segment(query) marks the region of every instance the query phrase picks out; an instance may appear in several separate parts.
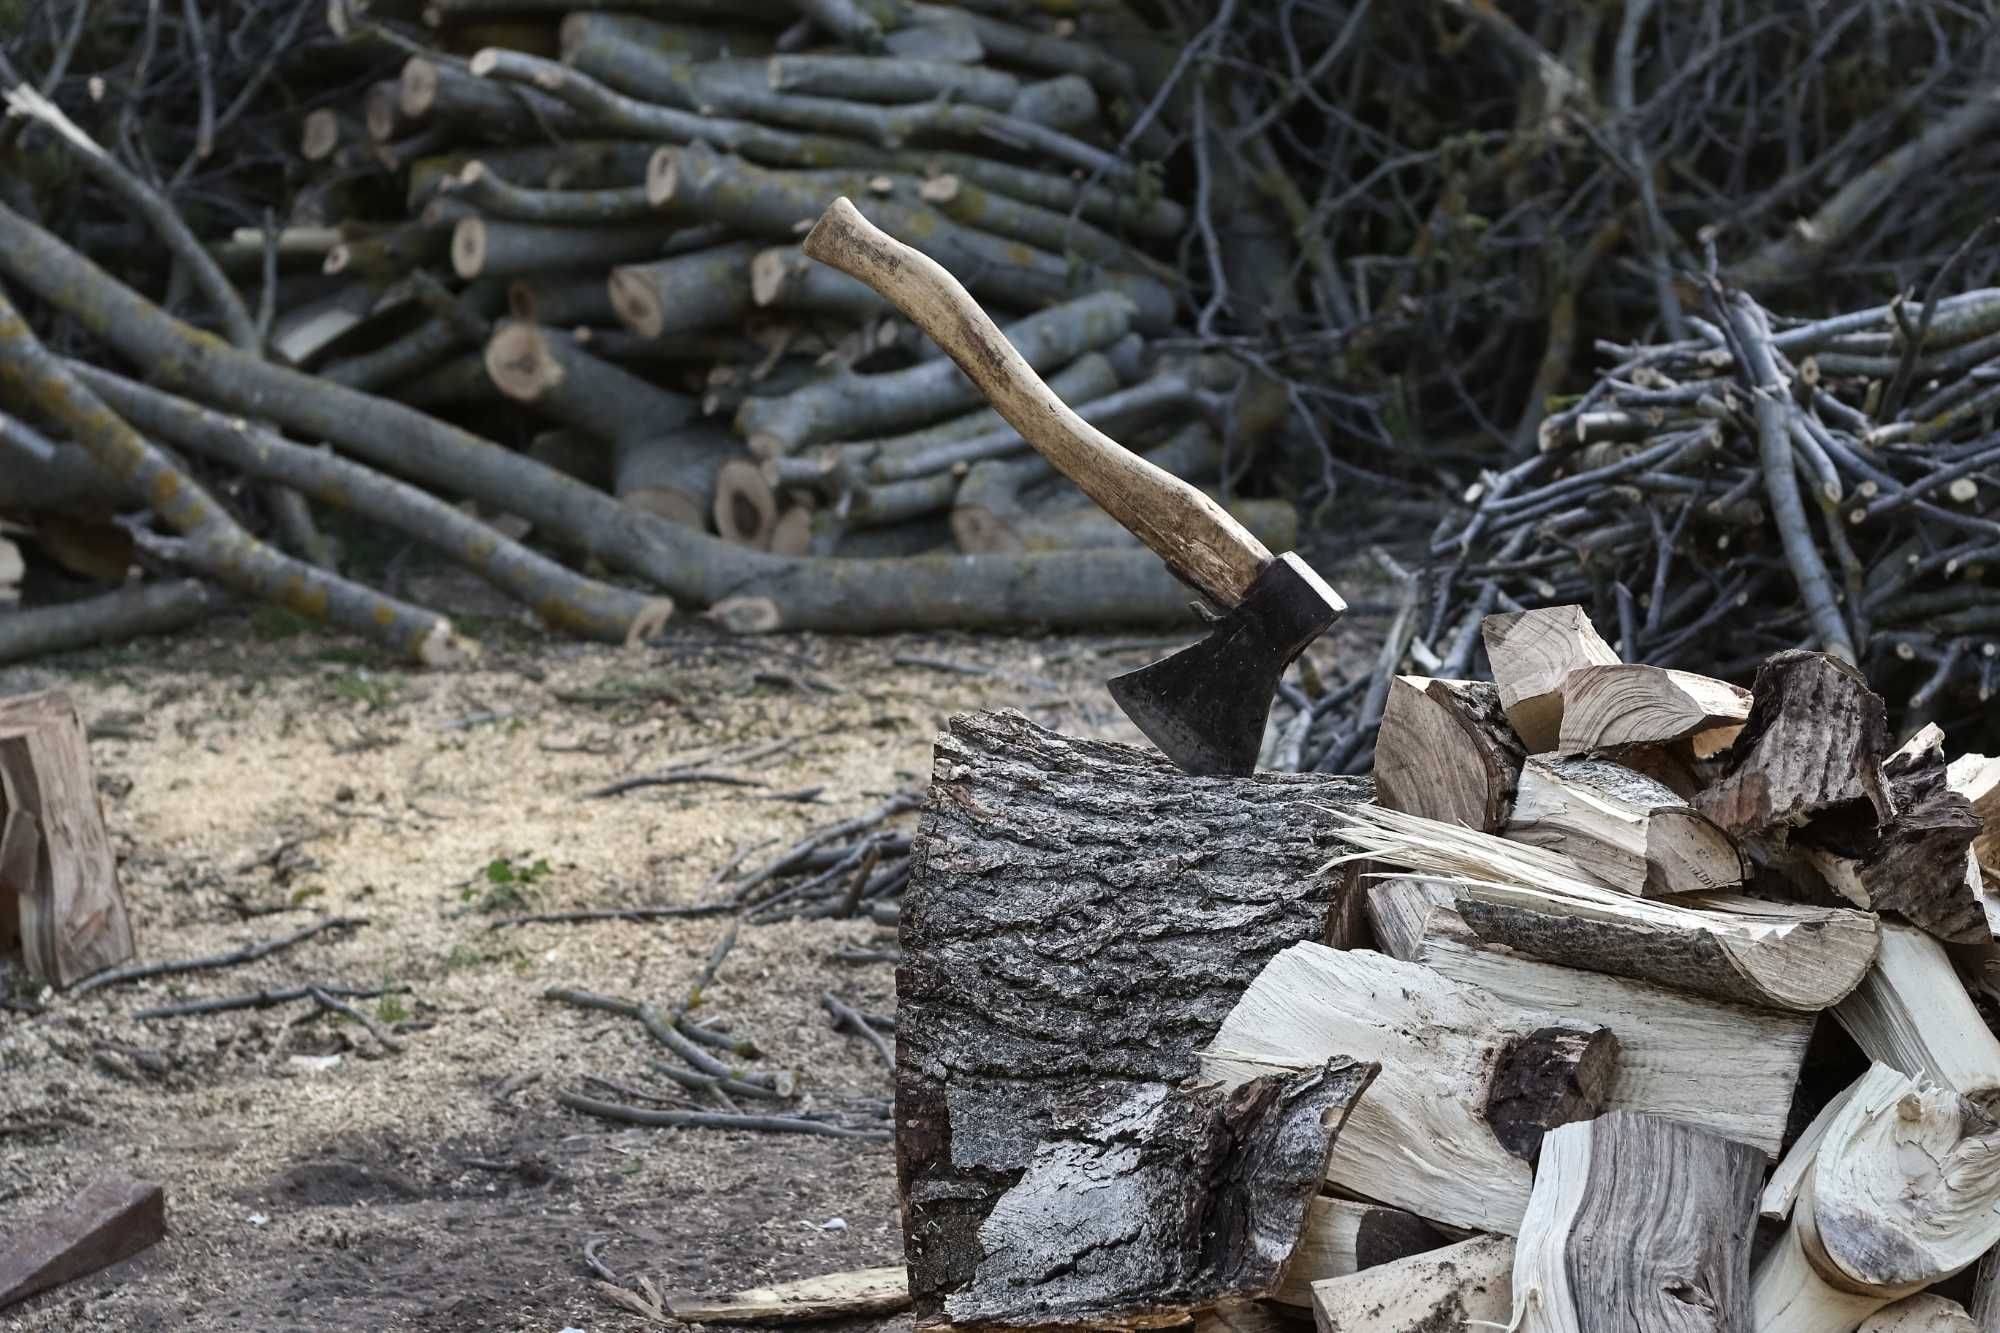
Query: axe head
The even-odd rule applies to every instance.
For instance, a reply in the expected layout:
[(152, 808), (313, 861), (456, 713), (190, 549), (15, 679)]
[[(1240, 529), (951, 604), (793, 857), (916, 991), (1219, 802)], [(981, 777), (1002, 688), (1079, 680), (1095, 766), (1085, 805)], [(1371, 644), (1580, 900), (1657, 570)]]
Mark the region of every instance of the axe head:
[(1239, 604), (1215, 623), (1206, 640), (1108, 682), (1110, 692), (1128, 716), (1177, 765), (1191, 774), (1249, 775), (1253, 770), (1274, 694), (1287, 666), (1346, 609), (1344, 601), (1293, 552), (1269, 560), (1248, 588)]

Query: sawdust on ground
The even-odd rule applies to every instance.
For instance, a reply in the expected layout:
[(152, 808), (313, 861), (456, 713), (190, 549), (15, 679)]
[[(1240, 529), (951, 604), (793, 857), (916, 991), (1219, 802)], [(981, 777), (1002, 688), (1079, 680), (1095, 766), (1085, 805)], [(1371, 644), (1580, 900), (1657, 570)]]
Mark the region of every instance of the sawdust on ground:
[[(1171, 641), (949, 637), (724, 641), (690, 629), (653, 648), (617, 650), (504, 633), (475, 669), (427, 675), (258, 618), (0, 676), (0, 693), (63, 684), (79, 700), (144, 959), (223, 953), (335, 915), (367, 918), (251, 964), (42, 999), (43, 1013), (0, 1010), (0, 1236), (109, 1170), (162, 1182), (171, 1236), (137, 1259), (0, 1314), (0, 1330), (320, 1331), (641, 1329), (593, 1289), (585, 1244), (625, 1282), (707, 1291), (900, 1261), (892, 1150), (885, 1144), (800, 1136), (624, 1127), (569, 1112), (551, 1096), (592, 1076), (659, 1089), (648, 1065), (659, 1053), (635, 1022), (541, 999), (556, 984), (665, 1003), (685, 993), (725, 925), (717, 918), (489, 927), (496, 913), (705, 901), (710, 877), (745, 846), (779, 845), (925, 781), (931, 736), (951, 711), (1011, 705), (1066, 731), (1137, 740), (1100, 685)], [(892, 946), (894, 933), (865, 919), (746, 927), (702, 1000), (701, 1016), (761, 1044), (759, 1067), (797, 1071), (805, 1110), (889, 1097), (889, 1074), (867, 1044), (833, 1031), (819, 998), (830, 989), (866, 1012), (894, 1012), (893, 968), (834, 961), (837, 948)], [(306, 983), (395, 988), (391, 998), (356, 1002), (397, 1027), (406, 1049), (385, 1055), (364, 1029), (301, 1004), (152, 1022), (130, 1017), (141, 1007)], [(731, 745), (782, 737), (802, 739), (752, 772), (766, 787), (677, 786), (582, 802), (580, 791)], [(911, 663), (916, 656), (990, 668), (984, 676)], [(495, 884), (496, 862), (517, 871), (517, 883)], [(814, 787), (812, 801), (765, 799)]]

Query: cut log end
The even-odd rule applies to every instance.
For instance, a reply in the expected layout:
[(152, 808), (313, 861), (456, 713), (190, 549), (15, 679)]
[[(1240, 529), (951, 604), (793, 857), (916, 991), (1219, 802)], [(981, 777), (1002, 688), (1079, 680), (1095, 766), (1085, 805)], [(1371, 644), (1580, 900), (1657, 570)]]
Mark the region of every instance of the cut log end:
[(796, 557), (805, 555), (810, 551), (812, 536), (812, 511), (803, 505), (793, 505), (784, 510), (773, 527), (769, 548), (772, 554)]
[(640, 273), (619, 266), (611, 270), (607, 283), (612, 306), (619, 319), (629, 328), (644, 337), (657, 338), (662, 334), (665, 324), (665, 309), (658, 292)]
[(564, 373), (560, 364), (549, 351), (538, 328), (530, 323), (504, 320), (487, 344), (484, 357), (486, 371), (493, 384), (507, 397), (523, 402), (533, 402), (562, 381)]
[(453, 267), (458, 276), (469, 281), (480, 276), (485, 267), (487, 251), (487, 235), (484, 220), (476, 216), (469, 216), (458, 220), (453, 229), (450, 249)]
[(316, 162), (330, 157), (339, 146), (341, 131), (338, 114), (332, 108), (319, 108), (307, 114), (302, 121), (300, 147), (301, 156), (306, 160)]
[(380, 145), (386, 145), (395, 139), (405, 123), (405, 116), (401, 106), (401, 86), (397, 81), (385, 80), (370, 86), (363, 98), (363, 110), (364, 124), (371, 140)]
[(657, 209), (670, 205), (676, 191), (680, 149), (673, 146), (664, 146), (654, 152), (648, 161), (645, 179), (646, 198), (649, 204)]
[(774, 632), (782, 628), (783, 618), (775, 602), (767, 597), (737, 597), (720, 600), (707, 611), (707, 617), (728, 632), (738, 634), (753, 634)]
[(797, 252), (783, 246), (765, 250), (756, 255), (751, 264), (751, 283), (753, 302), (760, 307), (770, 306), (780, 300), (789, 284), (794, 267), (791, 261)]
[(778, 517), (776, 500), (771, 487), (757, 463), (744, 459), (733, 459), (722, 464), (717, 473), (714, 515), (716, 532), (726, 540), (758, 550), (769, 549)]
[(322, 262), (322, 272), (328, 275), (336, 275), (348, 269), (354, 261), (353, 252), (347, 244), (343, 243), (330, 248)]
[(422, 57), (413, 57), (403, 65), (398, 92), (398, 104), (404, 116), (413, 120), (423, 120), (435, 104), (441, 80), (438, 68), (434, 62)]
[(468, 62), (468, 69), (474, 76), (484, 78), (489, 77), (500, 62), (501, 54), (496, 48), (485, 48), (475, 53)]

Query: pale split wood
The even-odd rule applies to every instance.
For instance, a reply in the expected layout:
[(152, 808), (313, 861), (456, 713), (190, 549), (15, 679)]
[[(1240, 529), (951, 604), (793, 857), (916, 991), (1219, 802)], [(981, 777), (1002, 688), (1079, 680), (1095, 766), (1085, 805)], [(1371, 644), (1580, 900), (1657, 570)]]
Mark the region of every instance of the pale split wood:
[[(1334, 1186), (1449, 1225), (1512, 1233), (1526, 1206), (1532, 1177), (1527, 1162), (1503, 1146), (1485, 1112), (1492, 1078), (1511, 1044), (1559, 1023), (1545, 1014), (1519, 1009), (1418, 966), (1368, 951), (1337, 951), (1310, 942), (1294, 945), (1273, 958), (1255, 978), (1200, 1056), (1202, 1074), (1231, 1086), (1271, 1073), (1309, 1067), (1336, 1055), (1381, 1062), (1382, 1073), (1350, 1116), (1327, 1175)], [(1600, 1027), (1589, 1019), (1571, 1026)]]
[(1571, 605), (1489, 615), (1482, 623), (1482, 636), (1504, 710), (1530, 754), (1554, 750), (1559, 742), (1563, 709), (1563, 681), (1572, 669), (1592, 665), (1614, 665), (1620, 661), (1614, 649), (1600, 637), (1581, 606)]
[(1316, 1333), (1452, 1333), (1487, 1326), (1504, 1329), (1510, 1323), (1516, 1242), (1509, 1237), (1486, 1234), (1437, 1250), (1312, 1285)]
[[(1975, 841), (1975, 852), (1988, 881), (1987, 892), (1990, 896), (2000, 884), (2000, 757), (1966, 754), (1950, 762), (1947, 771), (1947, 782), (1951, 789), (1966, 798), (1981, 821), (1981, 831)], [(1989, 920), (1995, 915), (1989, 908)]]
[(1906, 1298), (1870, 1316), (1859, 1327), (1856, 1333), (1980, 1333), (1979, 1327), (1961, 1304), (1939, 1295), (1925, 1293)]
[(1310, 1201), (1304, 1230), (1279, 1285), (1269, 1299), (1288, 1305), (1311, 1308), (1313, 1284), (1447, 1246), (1449, 1239), (1416, 1214), (1379, 1204), (1321, 1195)]
[(1621, 1047), (1608, 1106), (1679, 1120), (1752, 1145), (1774, 1158), (1780, 1151), (1790, 1104), (1813, 1024), (1812, 1016), (1719, 1001), (1643, 982), (1555, 965), (1483, 943), (1451, 907), (1433, 900), (1426, 884), (1387, 880), (1370, 888), (1367, 905), (1382, 949), (1523, 1012), (1560, 1014), (1610, 1027)]
[(1759, 1201), (1759, 1213), (1764, 1220), (1781, 1223), (1789, 1217), (1805, 1178), (1814, 1163), (1819, 1145), (1860, 1084), (1851, 1084), (1834, 1095), (1787, 1149), (1768, 1179)]
[(1487, 682), (1438, 680), (1417, 676), (1398, 676), (1392, 679), (1376, 740), (1374, 773), (1380, 803), (1389, 808), (1487, 832), (1497, 831), (1509, 816), (1524, 752), (1499, 704), (1497, 687)]
[(900, 1265), (821, 1275), (712, 1297), (692, 1293), (669, 1293), (663, 1302), (675, 1319), (691, 1323), (780, 1323), (894, 1313), (908, 1307), (909, 1295), (904, 1267)]
[(1699, 740), (1697, 757), (1724, 749), (1738, 736), (1749, 713), (1751, 693), (1735, 685), (1694, 673), (1640, 664), (1585, 665), (1569, 672), (1562, 681), (1562, 716), (1558, 746), (1564, 753), (1607, 753), (1629, 748)]
[(1875, 1312), (1970, 1267), (2000, 1239), (2000, 1131), (1950, 1089), (1912, 1080), (1880, 1063), (1873, 1065), (1828, 1129), (1783, 1237), (1760, 1262), (1752, 1283), (1754, 1326), (1760, 1333), (1820, 1333), (1828, 1329), (1853, 1330)]
[(1810, 1012), (1827, 1008), (1854, 989), (1875, 954), (1876, 923), (1873, 915), (1842, 909), (1767, 902), (1737, 894), (1690, 895), (1670, 900), (1638, 899), (1591, 882), (1574, 861), (1560, 853), (1364, 805), (1334, 812), (1336, 828), (1360, 849), (1338, 861), (1363, 860), (1418, 875), (1457, 910), (1479, 941), (1554, 963), (1627, 977), (1739, 1003)]
[(1968, 1310), (1979, 1333), (2000, 1333), (2000, 1246), (1988, 1251), (1979, 1262), (1975, 1275)]
[(1989, 1114), (2000, 1113), (2000, 1046), (1967, 993), (1944, 947), (1928, 934), (1911, 926), (1884, 920), (1876, 959), (1857, 989), (1833, 1009), (1835, 1017), (1871, 1059), (1913, 1078), (1925, 1078), (1952, 1089)]
[(1520, 1333), (1680, 1333), (1696, 1319), (1700, 1328), (1747, 1333), (1749, 1258), (1763, 1158), (1755, 1149), (1670, 1120), (1619, 1112), (1561, 1127), (1547, 1136), (1511, 1277)]
[(1565, 852), (1602, 885), (1636, 895), (1651, 896), (1724, 890), (1740, 884), (1744, 878), (1741, 854), (1727, 834), (1656, 780), (1605, 759), (1535, 755), (1521, 769), (1513, 812), (1503, 831), (1507, 838)]
[(20, 593), (19, 586), (25, 572), (25, 563), (17, 545), (5, 536), (0, 536), (0, 608), (10, 607), (18, 602)]
[[(1166, 561), (1175, 573), (1224, 607), (1235, 606), (1273, 555), (1218, 504), (1196, 488), (1132, 454), (1077, 415), (1049, 389), (962, 286), (937, 262), (875, 229), (845, 197), (830, 206), (803, 243), (807, 254), (863, 281), (887, 298), (945, 350), (1023, 438)], [(1327, 589), (1333, 606), (1343, 604)]]

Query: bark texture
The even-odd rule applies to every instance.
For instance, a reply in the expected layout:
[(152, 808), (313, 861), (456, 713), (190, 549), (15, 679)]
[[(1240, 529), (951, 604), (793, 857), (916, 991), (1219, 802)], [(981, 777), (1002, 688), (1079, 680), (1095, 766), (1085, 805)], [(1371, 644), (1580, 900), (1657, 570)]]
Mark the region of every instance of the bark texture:
[(1228, 1299), (1261, 1296), (1273, 1291), (1299, 1238), (1340, 1125), (1379, 1067), (1336, 1057), (1321, 1068), (1257, 1079), (1226, 1091), (1210, 1086), (1182, 1089), (1155, 1082), (1113, 1094), (1109, 1107), (1061, 1122), (1036, 1148), (1018, 1183), (998, 1200), (979, 1231), (985, 1255), (970, 1283), (947, 1298), (944, 1306), (953, 1326), (1034, 1326), (1165, 1319)]
[(899, 971), (898, 1160), (913, 1301), (921, 1320), (945, 1314), (947, 1298), (973, 1281), (984, 1254), (979, 1231), (999, 1199), (1019, 1181), (1056, 1116), (1084, 1102), (1183, 1079), (1262, 964), (1294, 942), (1322, 938), (1333, 910), (1334, 879), (1314, 874), (1335, 844), (1319, 806), (1367, 799), (1367, 782), (1270, 774), (1246, 779), (1187, 777), (1161, 757), (1132, 747), (1061, 737), (1012, 712), (954, 717), (936, 744), (933, 776), (901, 918), (905, 964)]

